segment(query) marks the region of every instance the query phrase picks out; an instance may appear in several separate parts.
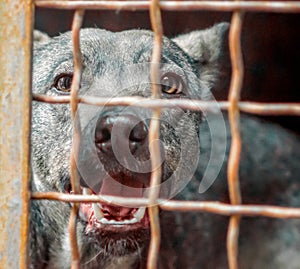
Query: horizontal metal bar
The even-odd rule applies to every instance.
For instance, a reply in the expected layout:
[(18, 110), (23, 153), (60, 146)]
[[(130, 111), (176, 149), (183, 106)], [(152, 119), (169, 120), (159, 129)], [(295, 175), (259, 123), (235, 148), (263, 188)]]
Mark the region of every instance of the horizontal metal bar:
[[(279, 206), (265, 205), (233, 205), (219, 202), (209, 201), (191, 201), (169, 200), (165, 200), (159, 199), (158, 201), (160, 209), (171, 211), (199, 211), (229, 216), (233, 215), (250, 216), (260, 216), (274, 218), (300, 218), (300, 208), (283, 207)], [(129, 206), (145, 206), (149, 205), (149, 199), (143, 198), (134, 198), (98, 195), (81, 195), (67, 194), (55, 192), (41, 193), (36, 192), (31, 194), (31, 199), (44, 199), (55, 200), (65, 202), (86, 202), (84, 203), (97, 202), (113, 203), (119, 205), (123, 204)]]
[[(224, 101), (216, 102), (187, 99), (160, 99), (162, 100), (149, 99), (138, 97), (124, 97), (110, 98), (87, 96), (79, 96), (78, 99), (80, 103), (91, 105), (100, 106), (133, 106), (145, 108), (151, 108), (151, 109), (159, 107), (166, 108), (170, 108), (179, 107), (183, 109), (209, 111), (213, 112), (219, 109), (226, 110), (229, 108), (229, 101)], [(269, 103), (247, 102), (241, 102), (238, 103), (238, 107), (241, 111), (252, 114), (265, 115), (283, 115), (300, 116), (300, 103)], [(70, 96), (50, 96), (33, 94), (33, 100), (41, 102), (45, 102), (53, 104), (65, 104), (70, 102)]]
[[(179, 10), (183, 11), (206, 10), (228, 12), (239, 10), (258, 12), (269, 12), (292, 13), (300, 12), (300, 1), (278, 1), (274, 2), (268, 1), (241, 1), (237, 2), (229, 1), (161, 1), (160, 6), (162, 10), (177, 11)], [(67, 9), (86, 9), (127, 10), (131, 11), (142, 10), (148, 10), (150, 5), (150, 1), (73, 1), (41, 0), (35, 0), (35, 5), (38, 7), (52, 8)]]

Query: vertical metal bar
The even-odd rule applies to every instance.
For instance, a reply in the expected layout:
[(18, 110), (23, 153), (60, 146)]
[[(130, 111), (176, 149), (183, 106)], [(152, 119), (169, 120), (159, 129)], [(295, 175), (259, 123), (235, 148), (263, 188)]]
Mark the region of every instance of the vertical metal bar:
[(0, 260), (1, 268), (12, 269), (19, 268), (23, 269), (27, 268), (28, 209), (29, 205), (29, 181), (30, 171), (29, 167), (30, 151), (30, 125), (31, 95), (30, 91), (31, 85), (31, 62), (30, 58), (32, 43), (33, 15), (33, 2), (30, 0), (2, 0), (0, 4), (0, 23), (1, 27), (0, 36), (0, 74), (0, 187), (1, 191), (0, 200)]
[[(232, 17), (229, 38), (229, 43), (232, 66), (232, 75), (229, 96), (229, 117), (232, 137), (231, 146), (228, 164), (228, 178), (229, 192), (231, 204), (236, 205), (241, 204), (241, 195), (239, 183), (239, 178), (238, 174), (240, 158), (241, 148), (240, 121), (240, 114), (238, 105), (243, 79), (243, 65), (240, 38), (241, 34), (243, 13), (236, 11)], [(227, 237), (227, 245), (229, 268), (232, 269), (238, 269), (238, 244), (240, 215), (234, 215), (230, 218)]]
[[(73, 123), (74, 132), (74, 136), (72, 148), (71, 152), (70, 169), (72, 191), (75, 195), (80, 193), (80, 185), (78, 173), (76, 166), (76, 158), (78, 155), (78, 151), (80, 135), (79, 128), (80, 130), (79, 121), (76, 121), (76, 113), (78, 106), (78, 93), (80, 86), (81, 77), (82, 71), (82, 57), (80, 47), (80, 30), (82, 23), (84, 15), (84, 10), (76, 10), (74, 15), (72, 27), (73, 56), (74, 58), (74, 70), (71, 91), (71, 101), (70, 101)], [(71, 268), (76, 269), (80, 268), (80, 255), (78, 247), (77, 236), (77, 219), (79, 207), (79, 203), (74, 203), (72, 209), (69, 224), (70, 241), (72, 254), (72, 261)]]
[[(152, 269), (157, 267), (159, 249), (160, 245), (160, 236), (159, 209), (157, 205), (155, 205), (159, 196), (159, 186), (161, 182), (161, 163), (159, 143), (160, 125), (161, 108), (157, 108), (153, 110), (152, 117), (150, 124), (149, 135), (149, 144), (152, 168), (149, 198), (149, 205), (148, 210), (151, 228), (151, 238), (149, 250), (147, 268)], [(150, 74), (152, 89), (152, 98), (160, 98), (160, 87), (159, 66), (161, 57), (162, 45), (162, 39), (163, 33), (161, 15), (159, 3), (159, 0), (152, 0), (150, 7), (150, 15), (151, 23), (154, 34), (154, 39), (150, 70)]]

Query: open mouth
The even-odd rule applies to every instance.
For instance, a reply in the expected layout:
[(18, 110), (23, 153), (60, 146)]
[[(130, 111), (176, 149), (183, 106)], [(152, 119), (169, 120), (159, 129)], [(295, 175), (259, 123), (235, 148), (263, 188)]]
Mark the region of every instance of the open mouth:
[[(131, 231), (141, 229), (149, 229), (149, 219), (146, 207), (133, 208), (103, 203), (81, 203), (79, 214), (81, 219), (87, 223), (86, 230), (86, 234), (92, 231), (120, 233), (126, 231)], [(83, 194), (96, 194), (88, 188), (82, 188)]]

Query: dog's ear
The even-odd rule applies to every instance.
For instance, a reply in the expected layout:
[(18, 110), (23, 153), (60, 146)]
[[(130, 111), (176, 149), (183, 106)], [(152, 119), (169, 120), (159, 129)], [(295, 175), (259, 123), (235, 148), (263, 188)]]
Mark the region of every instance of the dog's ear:
[(34, 30), (33, 35), (34, 46), (35, 45), (37, 45), (44, 44), (50, 41), (51, 39), (48, 35), (38, 30)]
[[(192, 32), (178, 36), (173, 39), (172, 40), (198, 64), (199, 68), (199, 76), (202, 81), (207, 83), (207, 84), (211, 90), (214, 87), (218, 77), (220, 70), (220, 62), (224, 58), (228, 55), (228, 37), (229, 23), (224, 22), (217, 24), (210, 28), (203, 30), (192, 31)], [(221, 56), (225, 55), (225, 57)]]
[(229, 23), (223, 22), (216, 25), (208, 29), (204, 30), (193, 31), (187, 34), (180, 35), (172, 40), (187, 53), (190, 57), (199, 62), (203, 64), (213, 63), (218, 60), (222, 51), (222, 47), (224, 42), (224, 40), (227, 35), (229, 27)]

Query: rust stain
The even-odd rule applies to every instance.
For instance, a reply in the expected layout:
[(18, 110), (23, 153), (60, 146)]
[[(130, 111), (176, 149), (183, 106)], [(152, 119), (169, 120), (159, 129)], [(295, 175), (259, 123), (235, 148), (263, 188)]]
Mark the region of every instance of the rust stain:
[(0, 114), (0, 185), (2, 193), (0, 197), (0, 263), (2, 268), (12, 269), (19, 268), (27, 268), (27, 244), (28, 228), (29, 182), (30, 111), (31, 103), (30, 87), (31, 79), (31, 63), (30, 59), (33, 18), (33, 10), (34, 6), (32, 0), (5, 0), (1, 2), (0, 15), (0, 23), (1, 27), (0, 38), (1, 45), (0, 50), (0, 59), (1, 63), (0, 68), (1, 75), (0, 80), (0, 105), (1, 109)]

